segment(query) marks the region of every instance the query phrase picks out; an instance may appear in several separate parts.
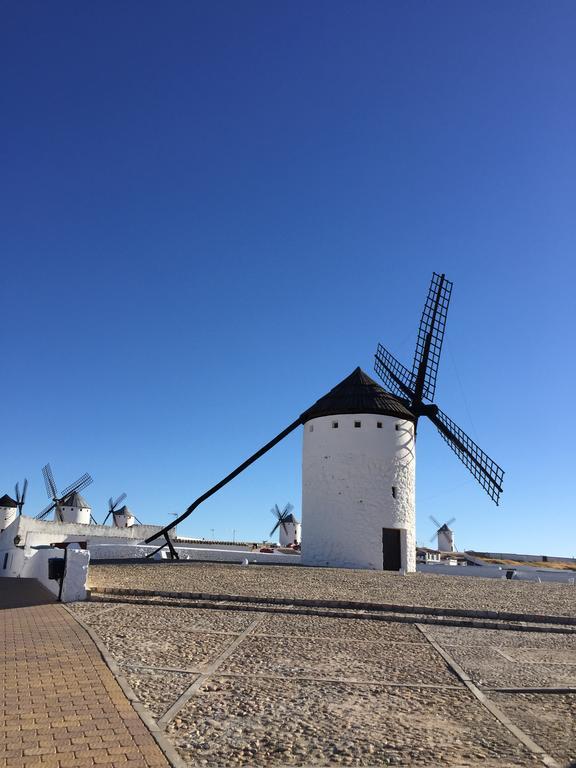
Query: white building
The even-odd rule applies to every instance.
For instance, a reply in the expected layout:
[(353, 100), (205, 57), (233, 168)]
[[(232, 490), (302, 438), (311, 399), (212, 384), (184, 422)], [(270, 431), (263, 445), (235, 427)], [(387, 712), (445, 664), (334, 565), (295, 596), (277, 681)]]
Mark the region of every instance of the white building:
[(283, 547), (290, 546), (301, 543), (301, 524), (294, 515), (291, 513), (284, 518), (282, 523), (279, 527), (279, 544)]
[(302, 496), (302, 562), (309, 565), (415, 571), (416, 563), (415, 520), (415, 462), (414, 417), (402, 400), (387, 392), (358, 367), (354, 372), (306, 411), (301, 417), (304, 425)]

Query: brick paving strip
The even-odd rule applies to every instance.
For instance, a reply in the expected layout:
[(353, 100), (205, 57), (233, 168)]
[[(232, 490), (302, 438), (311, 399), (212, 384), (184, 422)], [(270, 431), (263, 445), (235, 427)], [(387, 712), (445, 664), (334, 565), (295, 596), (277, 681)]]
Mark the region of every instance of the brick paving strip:
[(31, 768), (35, 766), (58, 768), (83, 768), (87, 766), (150, 768), (183, 764), (168, 758), (108, 667), (91, 636), (76, 618), (35, 580), (2, 578), (0, 584), (0, 684), (4, 699), (0, 703), (0, 766), (8, 768)]
[(537, 744), (523, 731), (515, 725), (474, 683), (467, 673), (437, 641), (431, 635), (424, 625), (417, 622), (416, 626), (432, 646), (442, 657), (462, 682), (482, 705), (513, 735), (533, 754), (539, 758), (549, 768), (559, 768), (557, 761), (551, 756), (546, 753), (544, 749)]

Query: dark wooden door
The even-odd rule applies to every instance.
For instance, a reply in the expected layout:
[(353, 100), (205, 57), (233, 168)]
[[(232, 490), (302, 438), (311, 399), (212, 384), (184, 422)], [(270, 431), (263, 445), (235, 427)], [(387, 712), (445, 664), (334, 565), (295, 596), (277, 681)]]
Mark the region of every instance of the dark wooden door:
[(400, 531), (399, 529), (382, 528), (383, 560), (383, 570), (399, 571), (401, 567), (401, 554)]

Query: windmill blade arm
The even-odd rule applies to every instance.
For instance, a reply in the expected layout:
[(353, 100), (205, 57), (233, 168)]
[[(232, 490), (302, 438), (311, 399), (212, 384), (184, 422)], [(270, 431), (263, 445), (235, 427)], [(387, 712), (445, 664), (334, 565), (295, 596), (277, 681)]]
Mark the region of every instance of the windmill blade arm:
[(281, 522), (279, 519), (278, 521), (272, 530), (269, 535), (271, 537), (273, 536), (275, 532), (278, 528), (280, 526)]
[(44, 479), (47, 493), (49, 498), (54, 499), (57, 495), (57, 490), (50, 464), (48, 463), (42, 468), (42, 472)]
[(412, 372), (414, 378), (417, 400), (426, 399), (433, 402), (435, 391), (436, 381), (446, 324), (447, 315), (453, 283), (447, 280), (443, 274), (433, 273), (432, 278), (420, 323), (417, 340)]
[(92, 483), (93, 481), (92, 477), (87, 473), (84, 473), (77, 481), (66, 488), (62, 492), (60, 498), (62, 499), (74, 492), (78, 492), (86, 487)]
[(43, 520), (56, 506), (56, 503), (52, 503), (49, 505), (37, 515), (35, 519), (39, 520)]
[(442, 436), (458, 457), (497, 505), (502, 491), (502, 485), (504, 473), (500, 466), (484, 453), (474, 441), (444, 413), (438, 409), (437, 413), (429, 416)]
[(112, 510), (110, 510), (106, 516), (102, 524), (103, 525), (105, 525), (108, 519), (112, 513)]
[(375, 371), (389, 390), (394, 394), (402, 398), (412, 399), (414, 392), (414, 378), (411, 372), (407, 369), (387, 350), (379, 343), (375, 357)]
[(112, 504), (112, 497), (110, 500), (110, 505), (113, 510), (128, 497), (126, 493), (122, 493)]

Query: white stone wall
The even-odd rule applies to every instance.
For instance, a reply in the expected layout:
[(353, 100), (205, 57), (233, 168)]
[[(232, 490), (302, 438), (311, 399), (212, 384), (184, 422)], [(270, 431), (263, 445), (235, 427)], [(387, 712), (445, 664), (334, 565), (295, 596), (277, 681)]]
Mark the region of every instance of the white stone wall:
[[(383, 569), (382, 528), (401, 529), (402, 569), (415, 571), (415, 459), (414, 426), (412, 422), (387, 416), (371, 414), (323, 416), (310, 420), (304, 425), (302, 495), (302, 564)], [(355, 428), (355, 422), (361, 422), (360, 428)], [(333, 422), (338, 422), (338, 428), (333, 428)], [(379, 421), (383, 428), (376, 427)]]
[(450, 552), (455, 551), (453, 533), (450, 531), (446, 532), (440, 531), (438, 534), (438, 550), (445, 552)]
[(118, 528), (127, 528), (132, 527), (135, 523), (135, 518), (132, 514), (127, 515), (123, 514), (119, 515), (114, 513), (113, 518), (114, 526)]
[(285, 527), (281, 525), (279, 527), (279, 542), (280, 546), (284, 546), (292, 545), (295, 543), (300, 543), (301, 539), (301, 524), (298, 523), (286, 522)]
[(91, 520), (90, 518), (91, 510), (89, 507), (63, 506), (59, 507), (62, 517), (62, 522), (68, 523), (85, 524), (90, 524)]
[(6, 528), (15, 520), (18, 515), (18, 508), (10, 507), (0, 507), (0, 532)]

